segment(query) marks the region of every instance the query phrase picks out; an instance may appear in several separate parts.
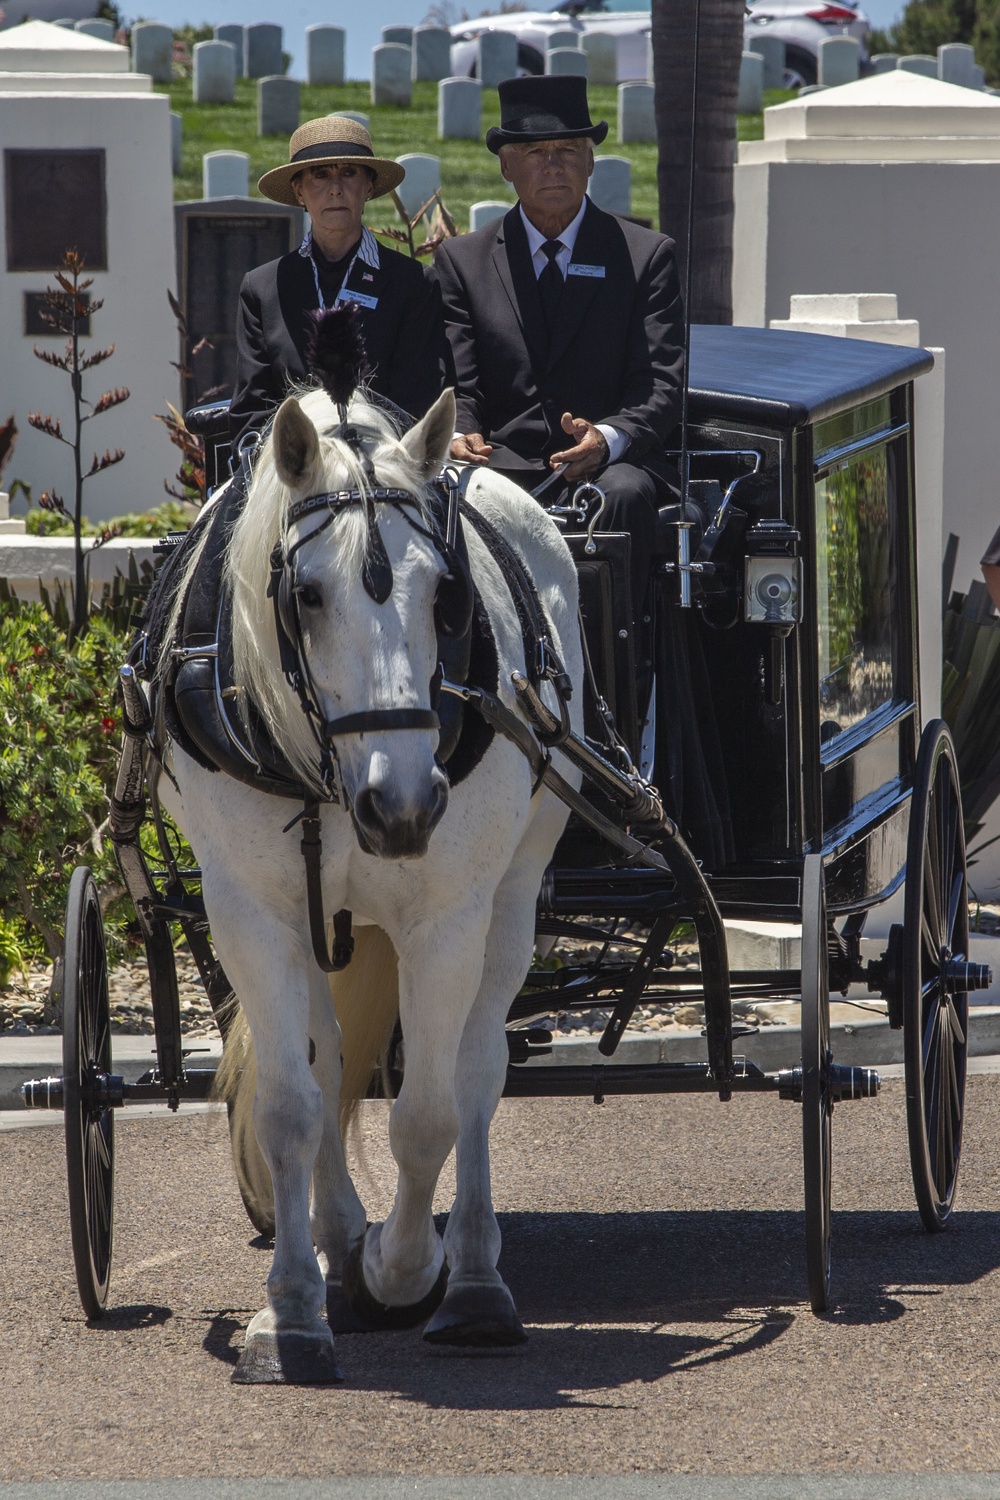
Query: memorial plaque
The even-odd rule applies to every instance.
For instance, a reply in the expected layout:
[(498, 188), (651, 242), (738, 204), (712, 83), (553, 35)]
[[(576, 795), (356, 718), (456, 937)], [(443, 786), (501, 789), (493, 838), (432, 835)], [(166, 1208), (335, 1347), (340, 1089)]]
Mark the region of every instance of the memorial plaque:
[(61, 266), (68, 248), (78, 251), (89, 270), (107, 270), (107, 209), (105, 185), (105, 151), (63, 149), (57, 150), (5, 149), (4, 158), (7, 271), (49, 271)]
[[(25, 291), (24, 296), (24, 334), (31, 337), (56, 338), (64, 341), (68, 336), (67, 330), (54, 325), (46, 319), (52, 315), (46, 293), (42, 291)], [(89, 313), (78, 322), (78, 333), (80, 337), (90, 337), (90, 318)], [(79, 296), (81, 301), (89, 307), (90, 299), (90, 292), (81, 292)]]
[(189, 361), (193, 375), (184, 381), (182, 399), (185, 409), (205, 399), (231, 396), (236, 364), (235, 334), (240, 285), (247, 271), (281, 256), (300, 243), (303, 230), (303, 211), (248, 198), (241, 200), (229, 198), (175, 204), (180, 300), (186, 316), (191, 348), (204, 339), (213, 347), (203, 349)]

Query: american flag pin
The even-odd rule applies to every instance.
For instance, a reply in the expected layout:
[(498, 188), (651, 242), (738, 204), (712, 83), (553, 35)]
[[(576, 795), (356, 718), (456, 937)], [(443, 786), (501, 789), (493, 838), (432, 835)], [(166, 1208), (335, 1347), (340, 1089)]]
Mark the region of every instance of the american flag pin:
[(370, 273), (363, 273), (362, 278), (362, 282), (373, 282), (374, 278)]

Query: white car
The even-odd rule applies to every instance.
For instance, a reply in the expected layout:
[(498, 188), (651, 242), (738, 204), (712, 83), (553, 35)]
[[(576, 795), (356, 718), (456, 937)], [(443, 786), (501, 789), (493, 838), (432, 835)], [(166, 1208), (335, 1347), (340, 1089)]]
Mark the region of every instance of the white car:
[[(487, 29), (511, 32), (518, 38), (518, 68), (520, 73), (543, 74), (547, 39), (555, 31), (606, 31), (618, 37), (618, 80), (646, 79), (648, 40), (651, 28), (649, 4), (638, 8), (634, 0), (562, 0), (550, 10), (514, 12), (471, 19), (452, 26), (452, 74), (476, 76), (478, 64), (477, 38)], [(816, 82), (819, 42), (836, 35), (852, 35), (862, 43), (862, 68), (867, 67), (870, 24), (866, 15), (849, 0), (756, 0), (748, 9), (744, 25), (744, 46), (762, 33), (777, 36), (786, 42), (785, 87), (794, 88)]]

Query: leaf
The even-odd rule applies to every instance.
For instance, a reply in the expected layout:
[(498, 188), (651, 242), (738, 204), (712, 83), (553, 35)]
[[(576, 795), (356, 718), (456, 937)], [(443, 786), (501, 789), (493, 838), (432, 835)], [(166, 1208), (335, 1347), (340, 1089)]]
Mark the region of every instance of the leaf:
[(121, 387), (106, 392), (99, 398), (92, 411), (84, 420), (89, 420), (91, 416), (96, 416), (125, 402), (130, 398), (129, 388)]
[(33, 346), (33, 352), (35, 356), (42, 361), (52, 366), (63, 370), (68, 371), (70, 367), (70, 362), (67, 356), (62, 356), (48, 350), (39, 349), (38, 346)]
[(435, 251), (447, 236), (442, 232), (437, 232), (425, 240), (422, 244), (417, 247), (414, 253), (418, 257), (431, 254)]
[(105, 361), (113, 356), (115, 352), (115, 346), (113, 345), (105, 349), (95, 351), (91, 354), (81, 355), (79, 361), (79, 367), (81, 371), (91, 368)]
[(119, 448), (113, 451), (109, 449), (101, 456), (94, 454), (91, 465), (84, 478), (89, 478), (102, 471), (122, 461), (125, 456), (125, 451)]
[(0, 477), (11, 458), (19, 432), (13, 414), (7, 421), (0, 426)]
[(185, 339), (188, 333), (186, 317), (180, 304), (170, 289), (167, 287), (167, 296), (170, 307), (174, 315), (178, 330)]
[(62, 432), (60, 420), (47, 414), (35, 413), (29, 413), (28, 420), (30, 426), (72, 446)]
[(408, 243), (409, 237), (407, 233), (394, 227), (382, 227), (372, 230), (377, 235), (401, 243)]

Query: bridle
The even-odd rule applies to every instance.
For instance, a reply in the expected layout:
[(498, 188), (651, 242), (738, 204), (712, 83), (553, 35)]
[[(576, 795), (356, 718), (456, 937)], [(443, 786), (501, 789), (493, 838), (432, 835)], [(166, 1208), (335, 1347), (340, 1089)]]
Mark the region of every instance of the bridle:
[[(434, 614), (437, 637), (460, 637), (469, 629), (474, 603), (473, 586), (466, 561), (458, 544), (458, 503), (460, 486), (457, 474), (449, 470), (436, 486), (447, 506), (445, 529), (422, 523), (418, 498), (405, 488), (376, 486), (317, 493), (294, 503), (288, 510), (282, 534), (271, 553), (268, 596), (272, 598), (281, 669), (297, 697), (317, 746), (319, 777), (323, 799), (347, 805), (335, 746), (337, 738), (346, 734), (403, 730), (439, 730), (440, 720), (435, 706), (443, 673), (439, 664), (430, 686), (431, 708), (371, 708), (328, 719), (323, 715), (303, 640), (295, 562), (300, 549), (318, 537), (333, 521), (350, 509), (364, 508), (366, 527), (362, 580), (366, 591), (377, 604), (384, 604), (393, 590), (393, 572), (378, 526), (376, 505), (388, 505), (404, 517), (414, 532), (428, 540), (445, 563), (445, 571), (438, 585)], [(288, 541), (292, 529), (311, 515), (324, 515), (321, 523), (295, 542)], [(370, 459), (356, 448), (358, 453), (371, 473)]]

